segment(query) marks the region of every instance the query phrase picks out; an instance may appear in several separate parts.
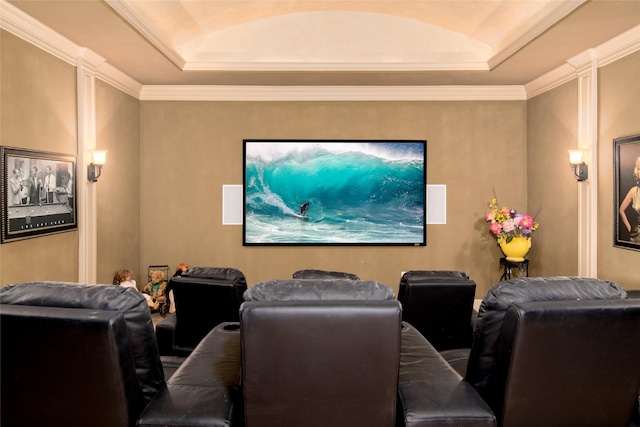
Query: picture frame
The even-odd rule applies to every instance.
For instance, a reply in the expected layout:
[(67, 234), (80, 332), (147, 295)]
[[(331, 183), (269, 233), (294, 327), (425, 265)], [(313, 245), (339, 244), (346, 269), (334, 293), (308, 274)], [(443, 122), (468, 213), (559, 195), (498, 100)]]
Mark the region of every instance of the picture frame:
[(618, 247), (633, 250), (640, 251), (640, 135), (635, 135), (613, 139), (614, 179), (614, 247)]
[(78, 229), (77, 216), (77, 199), (76, 195), (77, 161), (76, 157), (70, 155), (1, 146), (0, 151), (0, 171), (2, 175), (1, 198), (1, 243), (5, 243), (52, 234), (71, 231)]
[(252, 139), (243, 141), (243, 246), (278, 245), (301, 246), (309, 245), (342, 246), (426, 246), (426, 200), (427, 140), (264, 140)]

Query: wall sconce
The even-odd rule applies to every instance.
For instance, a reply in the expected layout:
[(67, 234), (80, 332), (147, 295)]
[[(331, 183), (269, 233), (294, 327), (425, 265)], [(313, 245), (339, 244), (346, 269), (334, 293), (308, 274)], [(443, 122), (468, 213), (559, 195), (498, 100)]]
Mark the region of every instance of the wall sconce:
[(101, 174), (102, 168), (106, 162), (106, 158), (107, 150), (95, 150), (91, 152), (93, 161), (88, 165), (87, 179), (91, 182), (97, 182)]
[(588, 177), (588, 168), (583, 159), (583, 150), (569, 150), (569, 159), (570, 163), (574, 168), (574, 173), (578, 181), (585, 181)]

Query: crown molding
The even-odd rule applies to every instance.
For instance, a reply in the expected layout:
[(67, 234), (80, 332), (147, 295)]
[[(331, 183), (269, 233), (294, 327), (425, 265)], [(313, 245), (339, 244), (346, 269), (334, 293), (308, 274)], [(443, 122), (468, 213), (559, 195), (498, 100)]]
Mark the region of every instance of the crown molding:
[(551, 90), (563, 84), (576, 78), (577, 74), (575, 68), (566, 63), (561, 66), (524, 85), (527, 95), (527, 99), (529, 99)]
[(97, 78), (114, 87), (137, 99), (139, 99), (143, 85), (142, 85), (132, 78), (111, 65), (105, 62), (98, 67), (96, 77)]
[(0, 0), (0, 28), (5, 30), (43, 50), (48, 53), (74, 66), (82, 65), (87, 66), (95, 73), (95, 77), (136, 98), (139, 97), (142, 85), (106, 62), (104, 58), (89, 49), (77, 45), (4, 0)]
[(614, 38), (592, 49), (588, 49), (569, 59), (561, 66), (539, 77), (524, 85), (527, 95), (527, 100), (555, 88), (577, 77), (579, 73), (591, 66), (594, 60), (597, 61), (598, 67), (602, 67), (618, 60), (630, 54), (640, 50), (640, 24)]
[(514, 54), (552, 26), (575, 10), (588, 0), (575, 1), (560, 2), (552, 12), (544, 16), (530, 27), (524, 27), (523, 32), (515, 37), (512, 41), (494, 55), (488, 60), (489, 69), (493, 69)]
[(75, 65), (84, 67), (92, 72), (92, 73), (96, 74), (99, 66), (107, 61), (102, 57), (91, 50), (86, 48), (80, 48), (76, 61)]
[(507, 100), (526, 100), (526, 93), (523, 86), (427, 86), (423, 87), (405, 86), (318, 86), (311, 87), (298, 86), (144, 86), (140, 94), (140, 99), (147, 101), (155, 100), (174, 101), (448, 101)]
[(640, 50), (640, 25), (637, 26), (602, 44), (596, 48), (599, 67), (605, 66), (620, 59), (625, 56)]
[(575, 69), (576, 75), (579, 75), (593, 67), (594, 61), (597, 65), (598, 59), (598, 54), (596, 49), (587, 49), (579, 54), (567, 60), (567, 63)]
[(154, 23), (147, 19), (143, 19), (146, 15), (140, 12), (134, 3), (120, 0), (103, 0), (108, 5), (127, 22), (140, 33), (168, 59), (176, 65), (179, 69), (184, 69), (186, 62), (182, 56), (156, 27)]
[(255, 71), (259, 72), (288, 71), (322, 72), (327, 71), (368, 72), (417, 71), (489, 71), (488, 63), (481, 61), (469, 61), (467, 62), (389, 62), (381, 63), (311, 62), (189, 62), (184, 66), (183, 71)]

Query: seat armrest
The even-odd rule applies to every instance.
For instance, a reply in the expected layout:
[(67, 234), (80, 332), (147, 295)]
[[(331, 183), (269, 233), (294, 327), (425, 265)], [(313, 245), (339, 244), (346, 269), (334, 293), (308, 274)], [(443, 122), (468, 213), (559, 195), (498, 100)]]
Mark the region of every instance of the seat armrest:
[(445, 361), (433, 346), (410, 324), (403, 322), (398, 393), (398, 426), (411, 427), (457, 426), (496, 427), (496, 419), (491, 410), (470, 385)]
[(177, 318), (175, 313), (171, 313), (156, 325), (156, 334), (159, 350), (159, 354), (162, 356), (170, 356), (175, 355), (175, 330)]
[(631, 299), (640, 299), (640, 290), (627, 290), (626, 293), (627, 293), (627, 297)]
[(241, 377), (242, 368), (241, 363), (239, 323), (227, 322), (216, 326), (200, 343), (170, 379), (167, 383), (167, 388), (160, 392), (148, 406), (138, 421), (137, 427), (179, 426), (184, 427), (198, 426), (225, 427), (241, 423), (243, 418), (242, 408)]

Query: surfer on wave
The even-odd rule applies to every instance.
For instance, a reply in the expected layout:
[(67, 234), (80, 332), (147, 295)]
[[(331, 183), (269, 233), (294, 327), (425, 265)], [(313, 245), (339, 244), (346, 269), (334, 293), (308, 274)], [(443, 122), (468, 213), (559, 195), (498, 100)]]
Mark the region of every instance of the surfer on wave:
[(300, 210), (300, 215), (303, 216), (307, 213), (310, 202), (306, 202), (302, 204), (301, 203)]

